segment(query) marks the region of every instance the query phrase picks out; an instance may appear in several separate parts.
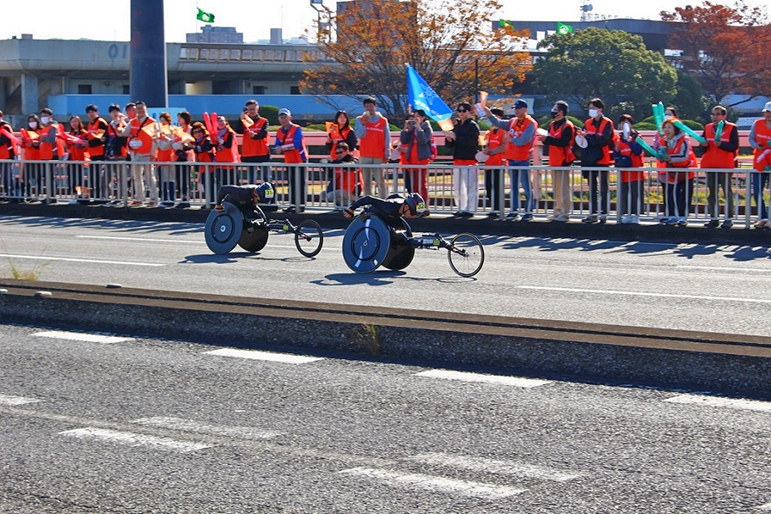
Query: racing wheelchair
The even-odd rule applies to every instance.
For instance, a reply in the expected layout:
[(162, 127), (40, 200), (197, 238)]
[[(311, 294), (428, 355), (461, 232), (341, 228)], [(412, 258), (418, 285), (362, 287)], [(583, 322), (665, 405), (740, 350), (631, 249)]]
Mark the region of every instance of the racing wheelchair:
[[(270, 232), (287, 234), (293, 233), (296, 247), (300, 254), (310, 258), (316, 256), (322, 249), (324, 238), (322, 230), (318, 223), (312, 220), (304, 220), (296, 225), (287, 219), (269, 220), (260, 206), (251, 206), (251, 213), (246, 214), (237, 206), (226, 200), (222, 203), (223, 212), (212, 211), (208, 216), (205, 227), (205, 238), (208, 248), (215, 254), (227, 254), (237, 245), (248, 252), (258, 252), (266, 246)], [(273, 190), (270, 184), (258, 191), (261, 201), (273, 201)], [(266, 204), (265, 209), (275, 209), (275, 205)]]
[(390, 224), (378, 215), (365, 211), (354, 218), (346, 230), (343, 241), (343, 256), (347, 266), (353, 271), (359, 273), (372, 273), (381, 266), (393, 270), (400, 270), (405, 268), (412, 262), (416, 249), (426, 249), (435, 250), (446, 249), (450, 268), (461, 277), (473, 277), (481, 270), (485, 259), (484, 248), (477, 237), (468, 233), (461, 233), (448, 240), (437, 233), (420, 236), (414, 236), (410, 227), (404, 217), (400, 217), (398, 221)]

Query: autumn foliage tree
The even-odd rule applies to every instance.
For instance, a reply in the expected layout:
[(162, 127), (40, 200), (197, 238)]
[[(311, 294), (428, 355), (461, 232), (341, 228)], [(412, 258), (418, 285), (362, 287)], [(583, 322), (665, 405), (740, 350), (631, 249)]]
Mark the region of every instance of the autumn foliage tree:
[(474, 98), (476, 86), (491, 93), (509, 93), (516, 82), (521, 81), (531, 66), (529, 55), (519, 50), (524, 34), (517, 34), (509, 28), (492, 31), (490, 21), (501, 6), (498, 0), (481, 0), (475, 3), (464, 0), (447, 0), (440, 3), (427, 0), (358, 0), (346, 4), (346, 9), (330, 15), (330, 23), (318, 31), (318, 47), (329, 63), (315, 64), (307, 69), (301, 84), (304, 92), (322, 95), (340, 94), (354, 97), (373, 95), (387, 116), (393, 119), (402, 119), (408, 108), (406, 64), (411, 65), (431, 86), (448, 105)]
[(749, 95), (746, 99), (729, 105), (737, 105), (754, 97), (768, 93), (768, 84), (771, 77), (768, 64), (768, 58), (771, 47), (771, 27), (764, 9), (757, 7), (750, 7), (740, 0), (733, 7), (706, 1), (700, 6), (688, 6), (675, 8), (672, 12), (662, 11), (661, 16), (664, 21), (677, 23), (670, 40), (670, 46), (683, 51), (679, 63), (682, 69), (696, 78), (700, 83), (705, 93), (713, 102), (719, 102), (727, 95), (734, 93)]

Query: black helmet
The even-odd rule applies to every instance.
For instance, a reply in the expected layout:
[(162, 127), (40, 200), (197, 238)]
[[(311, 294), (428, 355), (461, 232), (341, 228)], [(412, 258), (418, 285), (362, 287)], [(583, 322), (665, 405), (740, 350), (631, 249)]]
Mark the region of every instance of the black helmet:
[(268, 204), (275, 203), (275, 191), (271, 183), (267, 182), (264, 182), (258, 186), (256, 190), (259, 198), (259, 203), (264, 204)]
[(409, 207), (410, 213), (413, 215), (423, 214), (428, 210), (426, 206), (423, 198), (420, 194), (416, 193), (412, 193), (405, 198), (405, 202)]

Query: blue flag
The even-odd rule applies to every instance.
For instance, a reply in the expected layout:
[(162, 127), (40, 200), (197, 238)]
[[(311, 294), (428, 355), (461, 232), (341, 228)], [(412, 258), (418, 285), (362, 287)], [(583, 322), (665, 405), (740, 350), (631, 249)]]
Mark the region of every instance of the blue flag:
[(426, 82), (411, 66), (407, 65), (408, 98), (410, 103), (414, 108), (424, 110), (429, 118), (437, 122), (443, 130), (452, 130), (452, 124), (450, 120), (452, 116), (452, 111)]

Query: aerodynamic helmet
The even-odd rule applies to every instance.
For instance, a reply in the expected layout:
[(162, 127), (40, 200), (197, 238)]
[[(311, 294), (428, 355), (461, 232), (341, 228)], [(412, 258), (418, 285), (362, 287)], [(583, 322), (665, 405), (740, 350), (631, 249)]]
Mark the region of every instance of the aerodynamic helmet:
[(405, 198), (405, 202), (409, 207), (410, 213), (413, 215), (423, 214), (428, 210), (426, 206), (423, 198), (420, 194), (416, 193), (412, 193)]
[(275, 203), (275, 191), (271, 183), (267, 182), (264, 182), (257, 187), (257, 193), (261, 204), (268, 204)]

